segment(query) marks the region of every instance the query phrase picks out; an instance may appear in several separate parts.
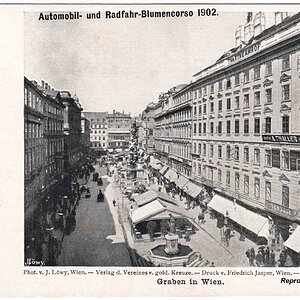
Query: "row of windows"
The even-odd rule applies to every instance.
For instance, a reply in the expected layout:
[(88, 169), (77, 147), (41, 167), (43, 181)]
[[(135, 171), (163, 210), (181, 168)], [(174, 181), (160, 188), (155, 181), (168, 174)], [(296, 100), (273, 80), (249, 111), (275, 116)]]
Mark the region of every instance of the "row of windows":
[[(90, 139), (93, 140), (101, 140), (101, 136), (97, 137), (99, 136), (91, 136)], [(104, 137), (103, 135), (102, 140), (105, 140), (105, 136)]]
[(98, 128), (96, 129), (101, 128), (107, 128), (107, 125), (103, 125), (95, 124), (97, 125), (93, 124), (90, 126), (91, 129)]
[(129, 146), (129, 142), (109, 142), (109, 147), (127, 147)]
[(92, 131), (91, 132), (92, 135), (93, 133), (95, 134), (99, 133), (98, 134), (104, 133), (102, 134), (106, 134), (106, 132), (104, 129), (103, 131), (99, 130), (98, 131), (96, 130)]
[[(226, 98), (226, 109), (230, 110), (234, 109), (237, 110), (241, 108), (240, 96), (234, 96), (234, 107), (232, 104), (232, 98)], [(209, 113), (208, 108), (206, 102), (202, 105), (200, 104), (197, 110), (197, 106), (194, 106), (194, 117), (204, 115)], [(282, 87), (282, 101), (290, 101), (291, 97), (290, 90), (290, 84), (283, 84)], [(265, 91), (265, 103), (270, 104), (273, 102), (272, 88), (267, 88)], [(261, 91), (255, 91), (254, 94), (254, 99), (253, 106), (261, 106)], [(250, 94), (243, 94), (243, 108), (250, 108)], [(218, 102), (218, 112), (223, 112), (223, 101), (221, 98)], [(210, 101), (209, 107), (210, 113), (215, 113), (215, 103)]]
[(34, 93), (26, 88), (24, 88), (24, 104), (42, 113), (47, 112), (60, 116), (64, 115), (63, 114), (63, 110), (62, 108), (58, 108), (52, 105), (49, 105), (46, 100), (44, 103), (44, 108), (43, 106), (42, 99), (41, 99)]
[[(226, 120), (226, 133), (229, 134), (233, 133), (236, 134), (241, 134), (240, 121), (239, 119), (234, 120), (234, 121), (234, 129), (232, 133), (231, 123), (232, 124), (231, 120)], [(193, 135), (199, 135), (208, 133), (207, 128), (208, 124), (206, 122), (202, 123), (193, 123)], [(223, 132), (223, 121), (219, 121), (215, 130), (215, 122), (209, 122), (209, 133), (212, 134), (216, 133), (221, 135)], [(286, 116), (282, 116), (281, 132), (284, 134), (288, 134), (290, 131), (290, 118), (287, 114)], [(265, 117), (265, 123), (263, 124), (263, 128), (262, 133), (272, 133), (272, 117)], [(261, 134), (261, 118), (256, 117), (258, 118), (254, 118), (253, 131), (254, 134)], [(250, 134), (250, 119), (244, 119), (243, 124), (243, 134)]]
[[(280, 168), (287, 170), (300, 171), (300, 152), (291, 150), (291, 151), (277, 149), (275, 148), (273, 149), (265, 149), (265, 166)], [(214, 154), (215, 149), (214, 145), (210, 144), (203, 143), (201, 147), (201, 143), (198, 144), (194, 143), (194, 153), (201, 155), (204, 157), (209, 154), (209, 158), (214, 158)], [(225, 149), (225, 159), (230, 160), (240, 161), (240, 147), (227, 145)], [(251, 156), (253, 159), (252, 163), (256, 165), (261, 165), (261, 150), (258, 148), (254, 148)], [(250, 163), (250, 149), (247, 145), (243, 149), (243, 163)], [(223, 159), (224, 155), (223, 150), (224, 149), (223, 145), (218, 145), (217, 150), (217, 155), (218, 159)], [(198, 147), (198, 152), (196, 151)]]
[(43, 159), (43, 155), (42, 146), (38, 146), (40, 147), (36, 147), (25, 150), (24, 163), (24, 168), (25, 174), (27, 174), (42, 166)]
[(25, 122), (24, 127), (25, 139), (38, 138), (42, 138), (43, 132), (43, 127), (39, 124), (29, 122)]
[[(284, 185), (282, 187), (282, 206), (289, 208), (289, 187)], [(254, 189), (253, 193), (255, 198), (260, 198), (261, 181), (259, 177), (255, 177), (253, 184)], [(271, 194), (272, 190), (271, 189), (271, 181), (265, 181), (265, 201), (272, 201)], [(235, 191), (240, 191), (240, 180), (241, 176), (239, 172), (235, 172), (234, 177), (234, 187)], [(244, 182), (243, 190), (244, 194), (249, 195), (249, 175), (243, 175)], [(206, 177), (206, 171), (207, 167), (205, 166), (202, 167), (200, 163), (198, 165), (198, 175)], [(231, 186), (231, 173), (228, 169), (226, 172), (225, 184), (229, 187)], [(222, 183), (223, 179), (222, 177), (223, 173), (221, 169), (219, 169), (217, 174), (218, 178), (218, 182)], [(213, 180), (213, 169), (208, 167), (209, 173), (207, 176), (210, 180)]]
[(106, 147), (106, 143), (101, 144), (101, 143), (94, 142), (90, 144), (92, 145), (90, 146), (95, 147), (101, 147), (105, 148)]
[[(217, 85), (218, 91), (223, 91), (223, 87), (227, 90), (233, 88), (233, 82), (235, 86), (239, 86), (242, 82), (241, 77), (243, 77), (243, 84), (250, 82), (250, 69), (245, 71), (241, 74), (234, 75), (233, 80), (230, 78), (223, 80), (218, 81)], [(212, 83), (211, 85), (200, 88), (194, 91), (194, 99), (201, 98), (207, 96), (209, 88), (211, 94), (213, 94), (215, 90), (215, 83)], [(289, 70), (291, 65), (290, 60), (290, 55), (289, 54), (282, 56), (282, 71)], [(269, 61), (264, 64), (265, 68), (265, 76), (269, 76), (273, 74), (272, 61)], [(258, 81), (261, 77), (261, 67), (260, 65), (253, 68), (253, 79)], [(180, 96), (184, 99), (192, 99), (192, 95), (191, 92), (187, 92), (186, 95)]]

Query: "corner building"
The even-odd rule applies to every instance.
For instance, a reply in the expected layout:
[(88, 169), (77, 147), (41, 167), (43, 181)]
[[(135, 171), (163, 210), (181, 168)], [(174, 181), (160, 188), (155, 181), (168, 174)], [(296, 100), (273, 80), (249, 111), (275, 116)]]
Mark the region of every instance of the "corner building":
[(274, 220), (276, 229), (273, 242), (279, 243), (279, 235), (285, 240), (289, 236), (287, 222), (300, 221), (300, 183), (299, 179), (300, 163), (300, 100), (299, 96), (300, 80), (300, 13), (288, 16), (284, 13), (275, 13), (276, 24), (265, 30), (264, 13), (257, 13), (254, 18), (248, 15), (247, 23), (236, 31), (236, 47), (228, 51), (213, 65), (194, 75), (194, 81), (184, 90), (191, 92), (193, 96), (192, 164), (192, 177), (204, 185), (208, 191), (212, 191), (268, 216)]

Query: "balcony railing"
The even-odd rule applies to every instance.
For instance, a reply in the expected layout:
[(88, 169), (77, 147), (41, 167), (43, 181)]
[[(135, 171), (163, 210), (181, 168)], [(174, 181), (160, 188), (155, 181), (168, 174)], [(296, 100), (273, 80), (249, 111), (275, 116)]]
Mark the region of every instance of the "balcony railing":
[(296, 217), (297, 213), (298, 212), (294, 210), (283, 206), (279, 204), (269, 201), (266, 200), (265, 203), (265, 209), (276, 214), (286, 218), (293, 219)]

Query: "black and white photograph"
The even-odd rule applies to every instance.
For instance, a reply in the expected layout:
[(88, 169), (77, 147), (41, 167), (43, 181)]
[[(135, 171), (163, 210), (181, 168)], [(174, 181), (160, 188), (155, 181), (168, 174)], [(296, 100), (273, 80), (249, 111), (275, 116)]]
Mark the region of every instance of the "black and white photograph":
[(296, 11), (263, 11), (264, 7), (252, 6), (250, 10), (224, 12), (217, 7), (172, 5), (116, 6), (107, 7), (77, 7), (71, 11), (48, 11), (46, 6), (39, 11), (24, 11), (24, 266), (192, 267), (204, 268), (223, 267), (253, 268), (253, 272), (262, 267), (300, 267), (300, 100), (300, 14)]

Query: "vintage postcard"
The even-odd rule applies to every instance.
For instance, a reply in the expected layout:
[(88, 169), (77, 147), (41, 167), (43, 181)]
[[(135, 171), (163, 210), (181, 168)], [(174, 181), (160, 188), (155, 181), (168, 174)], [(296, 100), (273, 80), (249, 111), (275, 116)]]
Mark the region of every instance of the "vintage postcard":
[(299, 296), (300, 274), (300, 5), (210, 4), (68, 4), (0, 5), (2, 42), (3, 84), (4, 113), (2, 120), (3, 137), (1, 163), (1, 219), (2, 253), (0, 289), (2, 296), (86, 297), (131, 296)]

